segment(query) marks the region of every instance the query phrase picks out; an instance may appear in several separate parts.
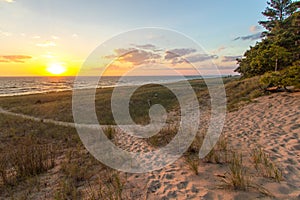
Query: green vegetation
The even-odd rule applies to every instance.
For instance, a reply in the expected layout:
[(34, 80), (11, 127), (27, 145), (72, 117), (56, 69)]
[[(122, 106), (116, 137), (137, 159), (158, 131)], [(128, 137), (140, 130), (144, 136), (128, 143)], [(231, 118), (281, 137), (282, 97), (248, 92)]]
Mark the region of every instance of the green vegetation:
[(300, 61), (297, 61), (291, 66), (283, 70), (274, 72), (268, 72), (264, 74), (260, 80), (260, 83), (265, 86), (277, 86), (282, 87), (286, 89), (287, 86), (291, 86), (292, 85), (296, 87), (296, 88), (300, 88), (300, 65)]
[(235, 71), (240, 73), (243, 78), (247, 78), (259, 75), (264, 75), (261, 82), (270, 86), (279, 86), (284, 87), (292, 85), (299, 86), (299, 73), (300, 67), (299, 63), (300, 57), (300, 36), (299, 32), (300, 28), (300, 12), (296, 10), (300, 3), (298, 2), (293, 2), (290, 0), (278, 0), (280, 1), (270, 0), (268, 3), (269, 7), (262, 13), (269, 20), (258, 22), (268, 30), (262, 34), (263, 38), (261, 42), (256, 43), (256, 45), (245, 52), (244, 58), (238, 60), (239, 67)]

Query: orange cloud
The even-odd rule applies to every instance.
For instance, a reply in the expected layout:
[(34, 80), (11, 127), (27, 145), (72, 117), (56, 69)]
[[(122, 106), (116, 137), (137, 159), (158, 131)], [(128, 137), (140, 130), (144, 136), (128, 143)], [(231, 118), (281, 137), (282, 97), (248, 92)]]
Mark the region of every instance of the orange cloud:
[(32, 58), (31, 56), (21, 55), (3, 55), (5, 56), (0, 56), (0, 64), (1, 62), (4, 63), (2, 62), (7, 63), (11, 62), (18, 63), (23, 63), (27, 60)]

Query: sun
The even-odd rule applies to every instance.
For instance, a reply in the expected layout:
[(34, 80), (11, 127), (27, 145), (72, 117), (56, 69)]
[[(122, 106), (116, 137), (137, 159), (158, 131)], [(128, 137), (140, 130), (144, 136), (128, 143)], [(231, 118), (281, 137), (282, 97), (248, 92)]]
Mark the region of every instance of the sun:
[(48, 72), (54, 75), (59, 75), (63, 74), (66, 70), (66, 68), (60, 64), (55, 63), (55, 64), (48, 65), (50, 66), (47, 68), (47, 70)]

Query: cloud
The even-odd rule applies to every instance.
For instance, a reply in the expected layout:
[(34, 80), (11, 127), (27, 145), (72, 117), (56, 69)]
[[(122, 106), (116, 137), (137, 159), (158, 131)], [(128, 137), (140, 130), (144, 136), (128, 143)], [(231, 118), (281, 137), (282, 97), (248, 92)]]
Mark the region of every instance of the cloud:
[(171, 60), (175, 58), (180, 57), (193, 53), (197, 51), (196, 49), (188, 48), (184, 48), (180, 49), (177, 49), (169, 50), (164, 53), (166, 53), (165, 58), (167, 60)]
[(233, 39), (233, 41), (242, 40), (253, 40), (251, 41), (256, 40), (257, 40), (261, 38), (262, 33), (260, 32), (258, 33), (256, 33), (251, 35), (236, 37), (238, 38)]
[(129, 62), (130, 62), (137, 65), (145, 63), (150, 62), (151, 59), (156, 59), (160, 58), (160, 55), (150, 52), (142, 50), (137, 50), (130, 53), (126, 54), (123, 56), (122, 57), (122, 61)]
[(220, 46), (218, 49), (211, 51), (213, 54), (219, 53), (228, 48), (224, 46)]
[(52, 47), (56, 46), (56, 43), (51, 41), (46, 41), (48, 42), (36, 44), (36, 46), (41, 47)]
[(256, 25), (252, 26), (251, 26), (249, 30), (251, 31), (249, 32), (256, 33), (261, 30), (261, 27)]
[(222, 58), (222, 62), (232, 62), (236, 61), (237, 58), (241, 58), (243, 56), (223, 56)]
[(19, 63), (23, 63), (27, 60), (32, 58), (31, 56), (21, 55), (3, 55), (5, 56), (0, 56), (0, 64), (1, 62), (4, 63), (2, 62), (7, 63), (12, 63), (10, 62)]
[(50, 37), (54, 40), (56, 40), (61, 39), (57, 36), (54, 35)]
[(152, 52), (134, 48), (120, 48), (114, 50), (115, 54), (106, 56), (103, 58), (110, 59), (116, 59), (120, 62), (129, 62), (133, 64), (134, 65), (138, 65), (146, 63), (150, 63), (154, 61), (153, 60), (161, 58), (161, 55)]
[(219, 65), (217, 66), (219, 70), (232, 70), (232, 72), (235, 68), (236, 70), (236, 65), (228, 66)]
[(4, 36), (8, 37), (12, 35), (11, 33), (3, 31), (0, 30), (0, 36)]
[(14, 3), (16, 1), (12, 0), (1, 0), (8, 3)]
[(38, 35), (36, 35), (31, 38), (33, 39), (40, 39), (42, 37)]
[(132, 45), (138, 48), (145, 49), (153, 50), (156, 49), (156, 46), (152, 44), (139, 45), (133, 44)]
[(196, 55), (192, 55), (185, 58), (185, 60), (186, 60), (191, 63), (201, 62), (212, 59), (217, 59), (218, 57), (217, 55), (201, 54), (194, 54)]

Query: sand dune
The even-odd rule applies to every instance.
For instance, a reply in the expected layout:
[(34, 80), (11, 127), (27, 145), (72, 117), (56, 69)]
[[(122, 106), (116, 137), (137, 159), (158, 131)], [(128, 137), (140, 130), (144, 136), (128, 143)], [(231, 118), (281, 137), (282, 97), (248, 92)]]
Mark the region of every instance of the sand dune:
[[(249, 199), (300, 199), (300, 100), (300, 93), (280, 93), (262, 97), (256, 99), (251, 103), (241, 108), (237, 111), (228, 113), (222, 135), (228, 139), (229, 149), (235, 152), (241, 152), (243, 156), (243, 160), (248, 174), (251, 178), (251, 182), (258, 188), (252, 188), (247, 191), (234, 190), (225, 186), (222, 180), (228, 173), (228, 163), (217, 164), (200, 161), (198, 168), (199, 174), (197, 175), (192, 171), (186, 161), (186, 158), (182, 157), (174, 163), (160, 170), (149, 173), (141, 174), (128, 174), (122, 173), (122, 176), (126, 176), (125, 192), (135, 199)], [(270, 157), (270, 158), (282, 171), (283, 178), (280, 183), (276, 182), (273, 178), (265, 177), (262, 172), (254, 169), (251, 157), (252, 151), (261, 147)], [(148, 152), (156, 149), (145, 140), (133, 137), (119, 132), (114, 139), (114, 143), (121, 148), (128, 151), (137, 152)], [(41, 182), (45, 181), (47, 188), (43, 189), (32, 197), (38, 199), (41, 197), (51, 196), (53, 187), (57, 187), (57, 180), (60, 166), (58, 165), (42, 178)], [(1, 113), (15, 116), (41, 122), (41, 119), (9, 112), (4, 110), (0, 110)], [(202, 125), (199, 132), (205, 131), (209, 120), (209, 115), (204, 113), (201, 119)], [(57, 125), (75, 127), (73, 123), (62, 123), (52, 120), (44, 120), (45, 123), (51, 123)], [(272, 196), (268, 196), (259, 191), (260, 187), (268, 191)], [(46, 193), (42, 194), (44, 190)]]
[[(226, 135), (229, 141), (230, 148), (236, 152), (240, 152), (244, 155), (245, 164), (249, 169), (249, 173), (257, 187), (262, 187), (267, 190), (277, 199), (300, 199), (300, 141), (299, 137), (300, 133), (300, 93), (286, 94), (288, 93), (280, 93), (255, 99), (254, 102), (234, 112), (228, 113), (223, 135)], [(142, 188), (145, 183), (147, 192), (141, 192), (135, 195), (149, 199), (252, 199), (256, 198), (271, 199), (274, 197), (265, 196), (257, 190), (241, 191), (236, 191), (228, 189), (223, 189), (221, 179), (227, 172), (229, 167), (225, 164), (213, 164), (201, 162), (198, 168), (200, 175), (195, 175), (189, 168), (183, 157), (171, 165), (164, 168), (164, 169), (147, 174), (137, 175), (129, 175), (128, 180), (131, 184), (138, 183), (136, 187)], [(273, 162), (277, 164), (283, 172), (283, 179), (279, 184), (270, 178), (263, 177), (260, 173), (250, 169), (252, 164), (251, 157), (251, 151), (259, 147), (262, 147), (270, 156)], [(131, 139), (122, 137), (121, 140), (127, 144), (128, 149), (132, 151), (142, 150), (147, 148), (147, 144), (140, 142), (131, 144)], [(207, 115), (203, 121), (207, 120)]]

